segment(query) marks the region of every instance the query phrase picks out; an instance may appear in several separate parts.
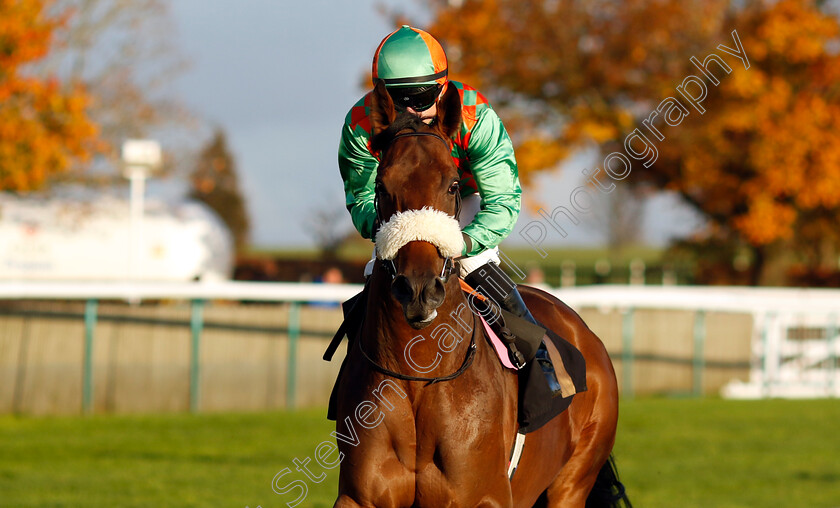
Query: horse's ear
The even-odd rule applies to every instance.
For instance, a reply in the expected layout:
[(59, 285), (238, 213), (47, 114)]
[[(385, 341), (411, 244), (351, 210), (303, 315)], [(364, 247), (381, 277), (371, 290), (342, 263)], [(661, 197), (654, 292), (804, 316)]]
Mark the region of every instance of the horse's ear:
[(447, 83), (447, 88), (443, 96), (438, 103), (437, 116), (437, 123), (446, 138), (449, 138), (457, 132), (460, 128), (462, 120), (462, 109), (460, 95), (456, 87), (450, 83)]
[(372, 130), (374, 136), (386, 129), (395, 119), (396, 113), (393, 101), (386, 89), (384, 82), (378, 79), (372, 94), (372, 105), (370, 115)]

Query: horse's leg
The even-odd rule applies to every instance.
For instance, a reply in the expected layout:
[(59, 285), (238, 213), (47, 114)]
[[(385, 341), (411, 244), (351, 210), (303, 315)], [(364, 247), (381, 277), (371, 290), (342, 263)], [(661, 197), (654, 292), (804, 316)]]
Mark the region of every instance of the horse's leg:
[[(614, 444), (617, 424), (618, 408), (618, 396), (613, 369), (603, 369), (590, 353), (587, 357), (587, 391), (576, 395), (568, 411), (573, 421), (573, 426), (579, 430), (574, 448), (570, 457), (546, 491), (546, 507), (551, 508), (585, 508), (587, 498), (603, 465), (608, 459)], [(582, 343), (578, 348), (587, 349)]]
[(336, 501), (333, 508), (362, 508), (363, 506), (352, 499), (348, 496), (342, 494)]
[(546, 508), (547, 504), (547, 493), (543, 492), (531, 508)]
[[(587, 498), (594, 484), (601, 468), (608, 458), (611, 450), (612, 441), (608, 436), (604, 436), (595, 421), (582, 430), (575, 450), (568, 462), (564, 465), (559, 474), (546, 491), (546, 508), (585, 508)], [(602, 441), (607, 438), (609, 446)]]
[(527, 295), (528, 304), (536, 315), (545, 319), (544, 323), (577, 347), (586, 358), (587, 372), (587, 391), (577, 394), (568, 410), (572, 429), (576, 429), (569, 438), (574, 445), (573, 451), (545, 493), (546, 507), (585, 508), (587, 498), (603, 465), (608, 459), (614, 444), (618, 414), (618, 391), (614, 371), (608, 354), (602, 343), (573, 310), (549, 295), (528, 287), (523, 293)]

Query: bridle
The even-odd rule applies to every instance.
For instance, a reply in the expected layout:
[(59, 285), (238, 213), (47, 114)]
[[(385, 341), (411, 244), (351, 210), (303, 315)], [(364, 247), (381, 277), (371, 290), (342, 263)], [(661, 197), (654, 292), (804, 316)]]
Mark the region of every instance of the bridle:
[[(396, 141), (401, 138), (421, 136), (429, 136), (440, 140), (446, 147), (448, 151), (451, 150), (449, 142), (442, 136), (434, 132), (418, 131), (410, 131), (395, 135), (389, 142), (389, 147)], [(450, 277), (459, 271), (451, 257), (445, 257), (442, 270), (439, 276), (444, 283), (448, 282)], [(460, 189), (457, 181), (454, 185), (455, 207), (455, 212), (454, 217), (457, 222), (459, 218), (461, 207), (461, 200)], [(375, 189), (374, 196), (374, 204), (377, 224), (383, 224), (385, 220), (379, 205), (379, 189)], [(382, 260), (385, 267), (392, 279), (396, 277), (397, 271), (393, 259)]]
[[(362, 344), (363, 340), (358, 340), (359, 348), (364, 358), (376, 371), (388, 376), (407, 381), (426, 381), (429, 385), (457, 378), (467, 370), (473, 362), (477, 348), (476, 337), (479, 327), (474, 324), (473, 331), (466, 355), (459, 369), (449, 375), (438, 377), (427, 377), (406, 375), (385, 368), (372, 359), (365, 350)], [(422, 132), (412, 131), (398, 134), (391, 139), (390, 145), (399, 138), (417, 136), (430, 136), (438, 139), (445, 144), (448, 150), (450, 149), (449, 142), (441, 136), (432, 132)], [(458, 273), (459, 269), (455, 266), (452, 257), (444, 257), (444, 264), (440, 277), (444, 283), (448, 282), (450, 276)], [(454, 186), (454, 192), (456, 205), (454, 218), (458, 220), (461, 207), (461, 201), (460, 190), (456, 182)], [(379, 204), (379, 193), (377, 188), (375, 193), (374, 202), (377, 220), (380, 225), (384, 222)], [(396, 276), (396, 267), (392, 258), (382, 261), (392, 279)]]

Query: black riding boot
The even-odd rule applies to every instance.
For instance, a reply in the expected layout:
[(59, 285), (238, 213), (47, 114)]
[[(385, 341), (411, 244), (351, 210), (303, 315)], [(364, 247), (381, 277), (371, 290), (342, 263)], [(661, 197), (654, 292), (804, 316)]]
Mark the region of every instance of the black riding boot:
[[(536, 360), (544, 374), (550, 390), (553, 396), (560, 395), (561, 388), (544, 342), (546, 339), (544, 326), (535, 319), (525, 304), (515, 284), (510, 278), (499, 266), (491, 261), (469, 273), (464, 279), (467, 283), (480, 293), (496, 302), (503, 309), (516, 317), (541, 328), (542, 333), (533, 334), (532, 327), (519, 327), (513, 322), (506, 323), (518, 340), (514, 341), (511, 356), (524, 356), (525, 361)], [(517, 349), (527, 353), (522, 355)], [(519, 330), (528, 330), (518, 334)], [(529, 335), (524, 337), (518, 335)]]

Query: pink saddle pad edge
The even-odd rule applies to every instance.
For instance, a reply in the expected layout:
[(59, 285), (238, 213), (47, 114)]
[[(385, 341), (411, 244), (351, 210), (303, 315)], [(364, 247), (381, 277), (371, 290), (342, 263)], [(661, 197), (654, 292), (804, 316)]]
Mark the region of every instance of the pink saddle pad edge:
[(503, 365), (508, 368), (513, 370), (517, 370), (510, 360), (507, 349), (503, 342), (501, 340), (493, 331), (489, 325), (483, 317), (484, 316), (479, 315), (488, 337)]

